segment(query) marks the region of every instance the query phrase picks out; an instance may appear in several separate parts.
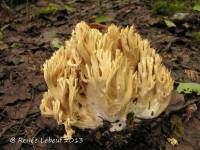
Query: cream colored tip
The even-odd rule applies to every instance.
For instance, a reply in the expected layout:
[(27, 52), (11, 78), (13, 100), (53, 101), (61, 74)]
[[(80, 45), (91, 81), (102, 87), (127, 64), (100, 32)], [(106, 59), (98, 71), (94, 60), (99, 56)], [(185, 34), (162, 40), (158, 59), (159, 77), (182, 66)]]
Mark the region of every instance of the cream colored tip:
[[(48, 117), (53, 117), (60, 124), (64, 124), (66, 131), (65, 138), (71, 138), (74, 133), (72, 127), (77, 127), (83, 129), (87, 128), (94, 129), (102, 125), (104, 119), (114, 124), (110, 131), (121, 130), (126, 126), (126, 118), (128, 113), (133, 113), (135, 117), (147, 119), (156, 117), (162, 113), (170, 102), (171, 93), (173, 88), (173, 81), (168, 70), (163, 66), (160, 57), (150, 45), (148, 41), (142, 39), (133, 26), (121, 29), (114, 25), (110, 25), (106, 33), (102, 33), (96, 29), (91, 29), (85, 22), (81, 22), (76, 25), (75, 29), (72, 33), (71, 39), (67, 41), (65, 45), (55, 52), (51, 58), (44, 63), (44, 77), (48, 87), (48, 91), (44, 95), (40, 107), (42, 114)], [(124, 124), (120, 127), (115, 122), (117, 119)]]

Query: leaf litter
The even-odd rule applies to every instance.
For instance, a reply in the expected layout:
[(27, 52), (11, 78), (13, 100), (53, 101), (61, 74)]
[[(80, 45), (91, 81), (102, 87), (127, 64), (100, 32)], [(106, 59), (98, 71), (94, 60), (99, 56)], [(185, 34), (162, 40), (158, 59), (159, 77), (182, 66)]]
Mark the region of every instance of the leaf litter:
[[(177, 26), (173, 28), (166, 29), (160, 22), (149, 5), (146, 0), (138, 1), (107, 1), (102, 2), (103, 12), (94, 9), (99, 5), (95, 2), (87, 1), (73, 1), (70, 3), (61, 2), (56, 4), (60, 6), (61, 3), (65, 4), (63, 8), (59, 9), (51, 6), (49, 2), (39, 1), (37, 2), (31, 2), (27, 5), (31, 10), (26, 10), (27, 6), (24, 2), (15, 6), (11, 5), (11, 11), (4, 8), (0, 11), (0, 16), (6, 16), (5, 20), (0, 21), (1, 28), (3, 28), (3, 40), (1, 37), (0, 50), (0, 60), (1, 64), (0, 73), (0, 125), (2, 129), (0, 132), (0, 146), (5, 149), (9, 146), (12, 149), (42, 147), (47, 149), (54, 147), (53, 144), (44, 144), (39, 143), (34, 145), (26, 144), (11, 145), (8, 141), (10, 137), (16, 136), (29, 137), (61, 137), (64, 132), (63, 127), (56, 124), (53, 120), (41, 117), (39, 111), (39, 105), (43, 92), (47, 90), (41, 69), (46, 58), (49, 58), (55, 49), (59, 47), (64, 40), (68, 38), (74, 25), (81, 20), (87, 21), (96, 27), (106, 30), (106, 24), (113, 22), (122, 26), (130, 25), (134, 24), (144, 38), (148, 38), (163, 57), (164, 64), (171, 70), (173, 78), (179, 82), (200, 82), (198, 77), (200, 73), (198, 62), (200, 62), (199, 43), (184, 35), (185, 29), (183, 33), (178, 33), (180, 25), (179, 21), (170, 20)], [(177, 93), (173, 96), (171, 104), (163, 115), (154, 120), (142, 121), (143, 124), (132, 123), (132, 118), (128, 118), (128, 123), (127, 127), (123, 132), (111, 133), (107, 131), (109, 123), (105, 123), (104, 127), (94, 130), (81, 130), (74, 136), (83, 138), (85, 142), (81, 145), (61, 144), (59, 146), (74, 149), (79, 149), (83, 147), (90, 149), (96, 148), (117, 149), (127, 148), (136, 149), (170, 149), (172, 145), (168, 143), (167, 138), (171, 138), (176, 135), (178, 141), (178, 145), (172, 148), (177, 149), (198, 149), (200, 146), (199, 135), (200, 113), (200, 100), (197, 95), (198, 91), (191, 85), (192, 93)], [(192, 24), (192, 20), (196, 20), (193, 18), (198, 18), (198, 14), (190, 14), (189, 12), (190, 17), (185, 17), (180, 21), (187, 22), (193, 29), (198, 28), (198, 24)], [(116, 17), (102, 17), (99, 19), (102, 24), (95, 23), (94, 17), (98, 14), (108, 14)], [(49, 4), (53, 9), (44, 14), (40, 15), (42, 8), (48, 8)], [(195, 71), (195, 79), (183, 71), (186, 70), (191, 70)], [(34, 97), (31, 95), (34, 89)]]

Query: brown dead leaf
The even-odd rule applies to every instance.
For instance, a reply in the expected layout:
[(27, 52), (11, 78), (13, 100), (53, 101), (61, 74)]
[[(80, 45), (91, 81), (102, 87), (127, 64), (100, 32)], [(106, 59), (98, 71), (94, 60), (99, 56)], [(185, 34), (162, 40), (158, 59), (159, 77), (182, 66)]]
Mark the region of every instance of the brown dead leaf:
[(1, 123), (0, 128), (0, 136), (1, 138), (3, 134), (9, 129), (16, 124), (18, 123), (16, 121), (12, 121), (10, 122), (8, 123), (10, 124), (2, 125)]
[(182, 138), (185, 134), (185, 130), (183, 125), (183, 121), (182, 121), (181, 117), (180, 117), (177, 115), (173, 115), (172, 117), (171, 115), (170, 122), (172, 127), (173, 133), (172, 131), (172, 136), (176, 138), (178, 140), (182, 139)]
[(50, 118), (43, 117), (41, 116), (37, 121), (37, 126), (43, 129), (47, 128), (52, 129), (56, 128), (58, 126), (55, 120)]
[(187, 119), (189, 120), (192, 116), (192, 115), (196, 110), (197, 112), (197, 108), (196, 104), (190, 104), (192, 105), (188, 105), (186, 109)]
[(25, 101), (30, 99), (29, 86), (26, 84), (25, 83), (22, 87), (19, 83), (19, 85), (13, 85), (10, 81), (6, 80), (5, 82), (4, 80), (4, 87), (0, 87), (0, 90), (3, 94), (4, 95), (0, 96), (0, 106), (11, 105), (17, 102), (18, 101)]
[(171, 101), (169, 105), (168, 106), (165, 111), (165, 115), (167, 115), (173, 112), (175, 112), (184, 108), (188, 106), (189, 105), (193, 104), (198, 101), (200, 100), (196, 99), (192, 99), (188, 101), (185, 101), (184, 96), (184, 94), (181, 94), (176, 91), (173, 91)]
[(183, 108), (184, 106), (185, 108), (185, 102), (184, 95), (177, 92), (178, 91), (173, 91), (171, 101), (165, 112), (167, 114), (171, 113), (171, 112), (179, 110)]
[(3, 50), (8, 48), (8, 45), (1, 41), (0, 42), (0, 50)]
[(56, 39), (56, 31), (54, 30), (48, 30), (50, 31), (43, 32), (38, 39), (38, 41), (37, 41), (40, 45), (44, 43), (50, 43), (55, 37)]
[(184, 72), (189, 79), (193, 81), (199, 81), (199, 76), (197, 71), (189, 69), (185, 69)]
[(175, 146), (170, 145), (172, 144), (166, 143), (166, 147), (165, 150), (194, 150), (193, 147), (187, 144), (181, 143)]
[(8, 145), (7, 149), (10, 150), (20, 150), (21, 148), (22, 142), (14, 142), (16, 143), (12, 143)]
[(23, 119), (26, 115), (28, 107), (29, 109), (30, 101), (29, 103), (27, 102), (23, 104), (19, 104), (14, 106), (8, 106), (7, 111), (8, 115), (10, 119)]
[(12, 14), (10, 9), (6, 7), (8, 6), (4, 3), (2, 2), (1, 1), (0, 8), (0, 24), (3, 23), (7, 23), (12, 20)]
[(192, 145), (194, 149), (195, 148), (196, 150), (199, 149), (200, 149), (200, 144), (199, 146), (200, 138), (200, 120), (199, 120), (196, 118), (192, 117), (189, 121), (186, 122), (184, 126), (185, 130), (185, 136), (182, 138), (186, 141)]
[(100, 30), (102, 32), (106, 32), (108, 27), (109, 26), (97, 23), (92, 23), (88, 25), (91, 26), (89, 27)]

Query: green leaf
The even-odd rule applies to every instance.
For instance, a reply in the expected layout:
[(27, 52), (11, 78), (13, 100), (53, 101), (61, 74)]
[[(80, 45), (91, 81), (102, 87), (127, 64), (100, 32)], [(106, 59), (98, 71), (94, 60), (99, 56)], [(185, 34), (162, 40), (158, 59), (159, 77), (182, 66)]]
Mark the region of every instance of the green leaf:
[(200, 11), (200, 2), (199, 4), (195, 4), (192, 9), (196, 11)]
[(62, 45), (61, 41), (57, 38), (54, 38), (51, 42), (52, 47), (56, 48), (60, 48)]
[(75, 10), (75, 8), (69, 5), (65, 5), (64, 7), (64, 11), (65, 10), (68, 12), (74, 12)]
[(41, 14), (46, 14), (44, 15), (49, 14), (53, 13), (53, 14), (60, 9), (59, 6), (59, 5), (52, 3), (50, 3), (47, 7), (43, 8), (42, 7)]
[(200, 95), (200, 84), (196, 83), (191, 83), (193, 82), (189, 83), (179, 83), (179, 84), (176, 90), (177, 90), (177, 92), (181, 93), (182, 92), (186, 94), (189, 94), (194, 92), (195, 93), (198, 95)]
[(165, 23), (168, 28), (175, 27), (176, 27), (176, 23), (175, 25), (172, 21), (168, 20), (164, 20)]
[(95, 22), (98, 23), (103, 23), (108, 22), (113, 20), (113, 17), (112, 16), (102, 15), (97, 15), (95, 19)]

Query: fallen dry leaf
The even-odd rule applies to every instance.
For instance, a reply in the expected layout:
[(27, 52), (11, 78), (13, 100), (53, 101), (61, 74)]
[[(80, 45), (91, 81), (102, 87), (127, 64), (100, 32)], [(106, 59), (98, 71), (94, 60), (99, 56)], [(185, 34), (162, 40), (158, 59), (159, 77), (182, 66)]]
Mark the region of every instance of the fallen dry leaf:
[(193, 117), (188, 121), (186, 122), (184, 126), (185, 130), (185, 136), (182, 138), (186, 141), (192, 145), (195, 150), (196, 150), (200, 149), (199, 140), (200, 142), (200, 120), (194, 117)]
[(186, 109), (187, 119), (189, 120), (192, 116), (192, 115), (196, 110), (197, 112), (197, 108), (196, 104), (190, 104), (192, 105), (188, 105)]
[(189, 69), (185, 69), (184, 71), (186, 75), (190, 80), (195, 81), (199, 81), (199, 76), (197, 71)]
[(166, 116), (167, 115), (172, 112), (175, 111), (182, 109), (184, 106), (185, 108), (185, 102), (184, 95), (177, 92), (178, 91), (173, 91), (172, 95), (172, 99), (170, 103), (165, 112)]

